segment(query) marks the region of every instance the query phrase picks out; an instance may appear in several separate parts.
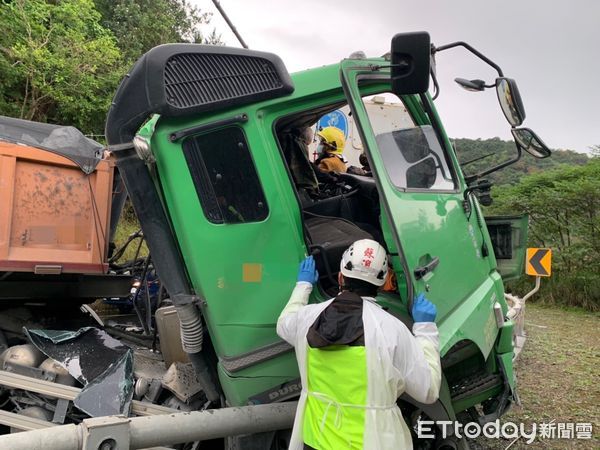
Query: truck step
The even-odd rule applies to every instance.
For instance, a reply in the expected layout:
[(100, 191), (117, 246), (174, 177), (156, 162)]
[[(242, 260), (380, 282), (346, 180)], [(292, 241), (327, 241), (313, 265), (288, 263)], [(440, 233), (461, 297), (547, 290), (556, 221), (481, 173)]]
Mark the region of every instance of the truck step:
[(463, 379), (458, 383), (451, 385), (450, 390), (451, 398), (453, 402), (478, 394), (496, 386), (501, 386), (503, 383), (502, 378), (500, 374), (489, 374), (483, 371), (471, 375)]

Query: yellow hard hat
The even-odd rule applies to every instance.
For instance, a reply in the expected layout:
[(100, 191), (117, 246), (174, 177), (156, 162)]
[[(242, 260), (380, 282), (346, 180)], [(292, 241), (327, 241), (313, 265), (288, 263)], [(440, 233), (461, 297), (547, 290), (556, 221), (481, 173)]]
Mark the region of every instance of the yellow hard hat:
[(344, 133), (338, 127), (328, 126), (317, 132), (317, 136), (321, 137), (324, 143), (327, 147), (326, 151), (330, 153), (337, 154), (341, 155), (343, 151), (345, 144), (345, 140)]

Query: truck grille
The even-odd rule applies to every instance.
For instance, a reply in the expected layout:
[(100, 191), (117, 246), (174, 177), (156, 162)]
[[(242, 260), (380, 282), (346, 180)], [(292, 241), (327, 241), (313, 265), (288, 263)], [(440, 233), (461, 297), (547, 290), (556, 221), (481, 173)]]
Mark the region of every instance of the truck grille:
[(232, 99), (267, 92), (283, 88), (283, 83), (279, 76), (273, 63), (263, 58), (259, 57), (219, 54), (199, 54), (185, 53), (175, 55), (169, 59), (165, 67), (165, 90), (167, 102), (172, 106), (178, 108), (185, 108), (226, 101)]

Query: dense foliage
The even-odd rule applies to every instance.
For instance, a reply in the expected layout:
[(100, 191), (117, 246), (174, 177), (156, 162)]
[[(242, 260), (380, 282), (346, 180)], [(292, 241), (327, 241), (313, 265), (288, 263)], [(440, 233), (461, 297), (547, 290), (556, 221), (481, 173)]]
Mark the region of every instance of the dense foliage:
[(0, 106), (2, 114), (43, 122), (48, 121), (71, 124), (85, 130), (100, 130), (110, 101), (109, 92), (113, 92), (118, 82), (122, 59), (114, 37), (111, 32), (100, 25), (100, 15), (91, 0), (66, 0), (51, 3), (41, 0), (15, 0), (3, 3), (0, 9), (0, 21), (3, 31), (0, 35)]
[(202, 32), (203, 25), (208, 24), (210, 20), (210, 14), (201, 12), (197, 7), (192, 6), (184, 0), (94, 0), (97, 8), (102, 15), (102, 25), (112, 31), (117, 40), (118, 45), (127, 63), (131, 64), (141, 55), (155, 46), (170, 42), (189, 42), (213, 44), (221, 44), (220, 38), (214, 30), (206, 36)]
[(219, 38), (214, 31), (204, 40), (200, 27), (208, 23), (210, 17), (182, 0), (67, 0), (56, 1), (36, 0), (0, 0), (0, 91), (0, 114), (44, 122), (58, 123), (76, 126), (87, 134), (103, 134), (106, 113), (121, 78), (136, 59), (153, 46), (169, 42), (198, 42), (219, 43)]
[[(530, 218), (528, 247), (550, 247), (553, 251), (553, 273), (550, 279), (543, 280), (543, 297), (557, 304), (583, 307), (595, 311), (600, 310), (600, 157), (595, 157), (588, 160), (587, 164), (579, 166), (564, 166), (549, 170), (540, 171), (524, 177), (516, 185), (493, 188), (494, 203), (485, 213), (490, 214), (512, 214), (527, 213)], [(524, 279), (516, 287), (521, 294), (526, 289)]]
[[(595, 146), (591, 148), (593, 157), (567, 150), (555, 150), (549, 158), (537, 159), (525, 153), (517, 163), (483, 177), (495, 183), (492, 192), (493, 204), (485, 210), (486, 215), (503, 215), (528, 214), (530, 219), (528, 247), (550, 247), (553, 252), (553, 276), (543, 280), (541, 293), (533, 297), (531, 301), (542, 300), (567, 306), (578, 306), (595, 311), (600, 310), (600, 146)], [(515, 143), (494, 138), (485, 140), (455, 139), (453, 143), (466, 176), (479, 173), (516, 156)], [(521, 296), (534, 286), (532, 277), (523, 276), (521, 280), (507, 287)], [(470, 164), (464, 163), (475, 160)]]

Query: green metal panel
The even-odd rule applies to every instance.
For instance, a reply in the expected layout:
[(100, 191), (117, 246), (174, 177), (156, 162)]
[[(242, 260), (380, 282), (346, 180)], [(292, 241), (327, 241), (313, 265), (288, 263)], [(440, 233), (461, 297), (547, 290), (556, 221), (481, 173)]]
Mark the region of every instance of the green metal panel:
[[(221, 364), (218, 364), (218, 373), (222, 388), (229, 405), (235, 406), (239, 406), (248, 404), (250, 398), (258, 394), (274, 390), (286, 383), (299, 377), (298, 367), (295, 357), (295, 353), (291, 351), (277, 358), (266, 361), (256, 366), (248, 368), (232, 374), (226, 371)], [(299, 388), (291, 394), (299, 394)]]
[(501, 278), (496, 274), (496, 280), (488, 277), (471, 295), (454, 304), (454, 310), (442, 321), (438, 323), (440, 335), (440, 351), (442, 356), (458, 342), (464, 339), (472, 340), (479, 348), (483, 355), (487, 358), (496, 340), (498, 330), (493, 309), (494, 304), (502, 293), (498, 292), (497, 283)]
[(509, 320), (505, 322), (503, 326), (500, 329), (500, 331), (496, 348), (497, 353), (505, 353), (512, 352), (513, 348), (513, 342), (514, 322)]
[[(273, 136), (269, 141), (261, 132), (261, 119), (255, 110), (244, 109), (250, 120), (242, 126), (265, 194), (269, 210), (268, 216), (263, 222), (231, 224), (214, 224), (209, 222), (204, 215), (179, 142), (171, 143), (167, 138), (170, 133), (194, 125), (183, 120), (160, 121), (151, 142), (166, 203), (191, 281), (195, 289), (206, 301), (204, 313), (214, 346), (218, 355), (235, 356), (278, 340), (275, 331), (276, 320), (293, 287), (298, 264), (305, 254), (298, 208), (281, 159), (273, 158)], [(244, 273), (253, 275), (250, 281), (244, 281)], [(228, 114), (211, 119), (227, 118)]]
[[(203, 313), (217, 356), (234, 358), (280, 340), (275, 331), (277, 318), (288, 300), (294, 285), (299, 261), (306, 255), (298, 204), (272, 129), (276, 121), (296, 111), (344, 101), (336, 65), (319, 69), (316, 73), (302, 73), (297, 76), (295, 93), (284, 100), (279, 99), (215, 114), (182, 119), (153, 119), (140, 134), (151, 137), (151, 147), (156, 160), (156, 176), (194, 289), (205, 301)], [(202, 124), (228, 118), (241, 113), (248, 114), (248, 122), (242, 125), (267, 200), (269, 215), (264, 221), (255, 223), (221, 224), (210, 223), (204, 215), (182, 151), (182, 142), (171, 143), (168, 137), (172, 132)], [(299, 377), (293, 351), (231, 374), (219, 363), (219, 377), (228, 402), (233, 405), (246, 404), (250, 396)], [(260, 282), (244, 282), (244, 264), (252, 264), (255, 270), (260, 265)], [(311, 301), (323, 300), (318, 292), (314, 292)]]
[[(287, 301), (294, 285), (298, 263), (305, 255), (306, 249), (303, 238), (298, 204), (275, 140), (273, 129), (274, 122), (289, 113), (318, 103), (324, 104), (343, 101), (344, 97), (339, 82), (337, 66), (328, 66), (313, 72), (300, 73), (295, 78), (296, 90), (292, 96), (223, 112), (178, 119), (161, 119), (154, 117), (139, 134), (151, 139), (151, 147), (156, 160), (155, 180), (159, 186), (181, 250), (192, 285), (205, 301), (203, 313), (217, 356), (234, 358), (280, 340), (275, 333), (276, 320)], [(209, 222), (204, 215), (182, 151), (182, 142), (171, 143), (168, 137), (172, 132), (202, 124), (228, 118), (241, 113), (248, 114), (248, 122), (242, 125), (267, 200), (269, 215), (263, 222), (217, 225)], [(231, 374), (219, 365), (219, 377), (228, 401), (234, 405), (245, 404), (250, 396), (299, 377), (293, 351)], [(260, 271), (260, 282), (244, 282), (244, 263)], [(316, 292), (313, 301), (320, 297)]]

